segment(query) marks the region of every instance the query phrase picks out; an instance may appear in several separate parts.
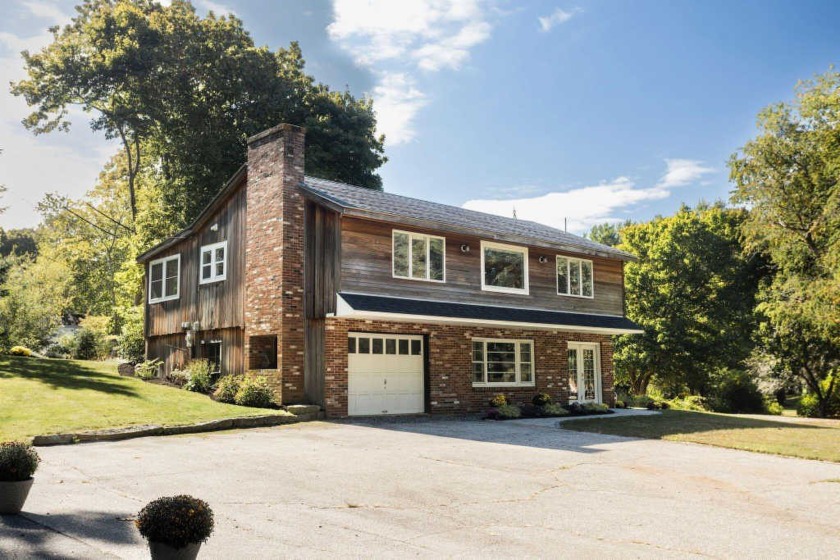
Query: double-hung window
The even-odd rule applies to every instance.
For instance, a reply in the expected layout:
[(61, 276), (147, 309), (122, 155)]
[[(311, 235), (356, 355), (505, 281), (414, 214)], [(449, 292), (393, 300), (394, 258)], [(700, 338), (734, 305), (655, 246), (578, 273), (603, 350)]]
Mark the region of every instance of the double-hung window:
[(562, 256), (557, 256), (557, 293), (561, 295), (566, 295), (592, 298), (594, 293), (593, 266), (593, 261)]
[(226, 255), (227, 241), (225, 241), (201, 247), (200, 260), (200, 284), (206, 284), (225, 280), (226, 276)]
[(394, 277), (439, 282), (445, 282), (445, 238), (409, 232), (394, 230), (392, 242), (392, 265)]
[(149, 265), (149, 303), (156, 303), (164, 301), (176, 299), (179, 297), (180, 272), (180, 255), (176, 255), (151, 261)]
[(474, 386), (506, 386), (517, 385), (534, 386), (533, 340), (483, 339), (473, 339), (472, 348), (472, 360), (473, 368), (472, 381)]
[(482, 290), (510, 293), (528, 294), (528, 248), (481, 241)]

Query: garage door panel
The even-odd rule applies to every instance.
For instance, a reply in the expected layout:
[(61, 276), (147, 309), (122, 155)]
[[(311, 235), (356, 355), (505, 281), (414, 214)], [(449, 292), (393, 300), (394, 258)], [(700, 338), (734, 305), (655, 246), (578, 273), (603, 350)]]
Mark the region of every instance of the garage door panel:
[(363, 333), (350, 333), (348, 361), (348, 411), (350, 415), (367, 415), (420, 413), (424, 411), (424, 375), (423, 340), (421, 336), (403, 335), (382, 335)]

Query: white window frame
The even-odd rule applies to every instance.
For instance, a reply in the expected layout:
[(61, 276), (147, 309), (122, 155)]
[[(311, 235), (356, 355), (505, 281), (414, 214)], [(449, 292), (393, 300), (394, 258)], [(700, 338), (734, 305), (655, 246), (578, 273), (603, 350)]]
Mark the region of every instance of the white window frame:
[[(555, 276), (557, 295), (563, 296), (589, 299), (593, 299), (595, 295), (595, 281), (594, 264), (592, 260), (562, 255), (556, 255)], [(577, 262), (579, 267), (581, 280), (580, 284), (581, 294), (574, 294), (570, 292), (571, 276), (570, 271), (572, 262)], [(583, 284), (582, 263), (589, 262), (592, 272), (592, 291), (591, 295), (583, 295)], [(560, 258), (567, 260), (566, 283), (567, 292), (563, 293), (559, 291), (559, 277), (557, 273)]]
[[(391, 249), (392, 257), (392, 277), (396, 279), (412, 280), (426, 282), (445, 283), (446, 279), (446, 237), (418, 233), (402, 230), (393, 229)], [(409, 236), (408, 249), (408, 276), (396, 275), (394, 243), (397, 233)], [(426, 246), (426, 278), (418, 278), (412, 276), (413, 268), (413, 261), (412, 257), (413, 247), (412, 239), (421, 238), (425, 240)], [(431, 279), (430, 260), (431, 239), (441, 240), (443, 247), (442, 258), (442, 279)]]
[[(199, 281), (200, 284), (208, 284), (222, 281), (226, 279), (227, 267), (227, 240), (209, 245), (202, 246), (199, 253), (199, 261), (198, 265)], [(220, 275), (216, 275), (216, 268), (215, 253), (217, 248), (223, 248), (224, 252), (223, 262), (224, 272)], [(204, 280), (202, 272), (205, 265), (203, 263), (203, 255), (209, 251), (211, 255), (211, 277)]]
[[(483, 343), (483, 375), (484, 381), (480, 382), (472, 381), (472, 387), (531, 387), (535, 386), (536, 371), (536, 365), (535, 348), (533, 339), (520, 339), (486, 338), (476, 337), (471, 339), (469, 348), (471, 364), (478, 363), (474, 360), (473, 349), (473, 343), (478, 342)], [(513, 382), (488, 382), (487, 359), (487, 343), (515, 343), (515, 372), (517, 381)], [(520, 348), (522, 344), (529, 344), (531, 357), (531, 381), (521, 382), (521, 353)], [(472, 366), (469, 373), (472, 377)]]
[[(529, 255), (527, 247), (497, 243), (481, 240), (481, 290), (486, 291), (505, 293), (529, 295)], [(522, 289), (488, 285), (485, 282), (485, 249), (497, 249), (509, 252), (517, 252), (523, 254), (524, 268), (523, 288)]]
[[(180, 295), (180, 275), (181, 255), (180, 254), (172, 255), (150, 261), (148, 267), (148, 301), (151, 304), (178, 299)], [(158, 298), (152, 298), (152, 268), (157, 264), (163, 264), (162, 275), (162, 297)], [(166, 283), (167, 275), (170, 265), (173, 260), (176, 264), (178, 273), (176, 285), (176, 291), (174, 295), (166, 295)]]

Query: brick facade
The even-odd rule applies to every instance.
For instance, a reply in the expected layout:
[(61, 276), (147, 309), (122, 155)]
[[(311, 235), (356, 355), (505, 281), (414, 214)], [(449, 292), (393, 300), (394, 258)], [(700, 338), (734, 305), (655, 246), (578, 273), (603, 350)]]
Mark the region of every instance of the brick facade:
[[(347, 338), (349, 332), (422, 335), (426, 337), (428, 396), (428, 406), (431, 413), (453, 413), (478, 412), (486, 409), (489, 400), (494, 394), (503, 393), (514, 402), (529, 402), (535, 393), (544, 391), (552, 395), (556, 402), (568, 403), (568, 383), (567, 342), (598, 342), (601, 347), (601, 366), (603, 402), (614, 406), (613, 351), (610, 336), (578, 333), (414, 323), (400, 323), (332, 318), (326, 319), (325, 365), (325, 392), (324, 407), (329, 417), (346, 417), (348, 408), (348, 365)], [(530, 339), (534, 342), (535, 387), (473, 387), (471, 381), (471, 343), (473, 338), (507, 338)]]
[(284, 123), (248, 139), (248, 157), (245, 323), (245, 356), (253, 356), (257, 349), (251, 350), (250, 336), (277, 335), (277, 370), (261, 370), (262, 374), (269, 379), (284, 403), (302, 402), (304, 398), (304, 300), (303, 255), (304, 199), (299, 187), (304, 177), (304, 129)]

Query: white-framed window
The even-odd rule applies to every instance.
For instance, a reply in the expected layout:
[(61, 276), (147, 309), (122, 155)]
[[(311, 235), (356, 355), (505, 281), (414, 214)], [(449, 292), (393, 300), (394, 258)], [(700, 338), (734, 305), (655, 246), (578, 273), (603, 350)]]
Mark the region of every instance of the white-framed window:
[(202, 246), (200, 252), (200, 284), (206, 284), (225, 280), (226, 276), (226, 270), (227, 240), (210, 245)]
[(441, 237), (397, 230), (392, 231), (392, 272), (394, 277), (437, 282), (445, 282), (445, 238)]
[(482, 240), (481, 244), (482, 290), (508, 293), (525, 294), (529, 293), (528, 256), (528, 248), (502, 244)]
[(180, 272), (180, 254), (154, 260), (149, 263), (149, 284), (148, 288), (149, 298), (149, 303), (155, 303), (177, 299), (179, 296)]
[(557, 265), (557, 293), (560, 295), (565, 295), (590, 298), (594, 297), (594, 287), (593, 264), (591, 260), (581, 259), (557, 255), (556, 259)]
[(472, 386), (534, 386), (534, 371), (533, 340), (503, 339), (483, 339), (477, 338), (472, 340)]

